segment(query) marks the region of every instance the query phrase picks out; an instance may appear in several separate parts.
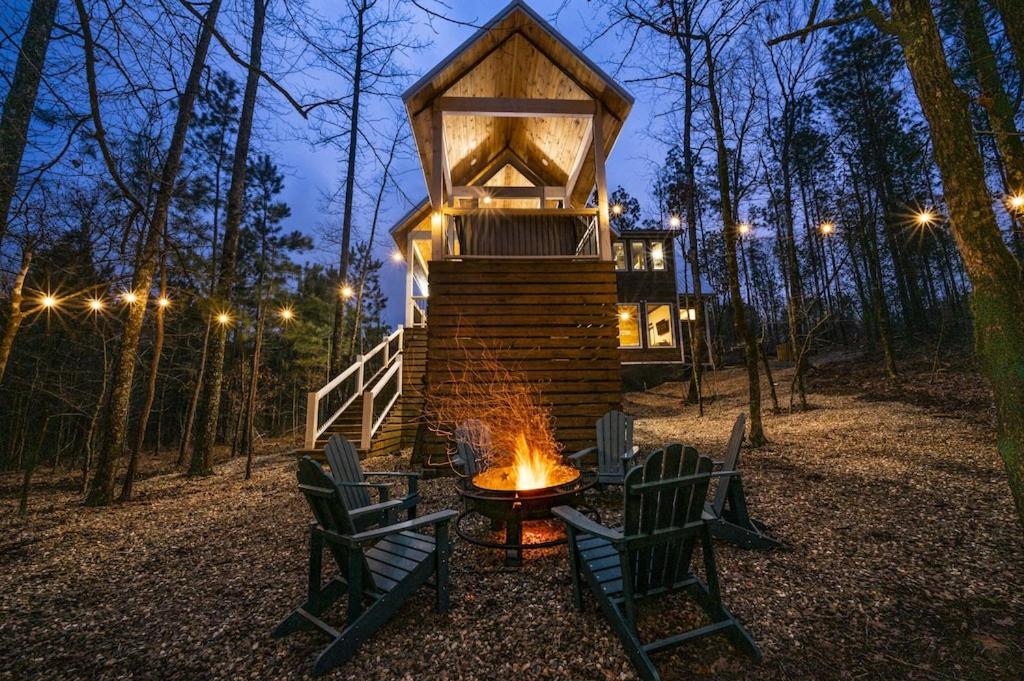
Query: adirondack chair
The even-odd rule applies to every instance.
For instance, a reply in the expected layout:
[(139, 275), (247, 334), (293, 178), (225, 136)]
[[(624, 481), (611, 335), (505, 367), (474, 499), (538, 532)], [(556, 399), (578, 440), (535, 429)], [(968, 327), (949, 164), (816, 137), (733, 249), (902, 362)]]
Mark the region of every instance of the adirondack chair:
[[(340, 489), (317, 462), (305, 456), (298, 466), (299, 486), (311, 508), (315, 519), (310, 528), (309, 576), (306, 600), (282, 621), (273, 632), (275, 639), (301, 629), (317, 629), (328, 634), (333, 641), (316, 658), (314, 673), (319, 675), (349, 660), (361, 645), (392, 617), (412, 594), (433, 576), (436, 593), (435, 608), (441, 614), (449, 609), (448, 562), (451, 549), (448, 540), (448, 524), (457, 514), (452, 510), (431, 513), (417, 519), (360, 531)], [(340, 631), (323, 621), (320, 616), (343, 594), (347, 594), (347, 623)], [(339, 573), (321, 586), (322, 557), (325, 545), (336, 564)], [(416, 531), (425, 527), (434, 527), (433, 537)]]
[(742, 548), (764, 549), (779, 548), (783, 546), (782, 542), (770, 536), (766, 531), (765, 525), (749, 516), (741, 475), (738, 471), (741, 447), (745, 430), (745, 414), (741, 413), (735, 423), (722, 461), (715, 462), (715, 467), (724, 472), (730, 472), (734, 474), (718, 480), (713, 500), (705, 504), (705, 513), (709, 520), (712, 534)]
[[(416, 508), (421, 498), (418, 493), (419, 472), (363, 472), (356, 448), (343, 435), (337, 434), (330, 438), (325, 448), (325, 455), (330, 467), (331, 475), (349, 509), (361, 511), (356, 524), (362, 529), (374, 524), (396, 522), (398, 511), (405, 510), (410, 521), (416, 517)], [(366, 477), (383, 478), (406, 478), (406, 495), (393, 501), (390, 497), (390, 485), (385, 483), (368, 483)], [(377, 504), (372, 504), (369, 489), (376, 489), (379, 495)]]
[(601, 487), (608, 485), (622, 485), (627, 470), (632, 464), (640, 449), (633, 445), (633, 418), (619, 411), (609, 411), (596, 422), (597, 445), (567, 456), (571, 464), (580, 469), (587, 459), (596, 456), (598, 476), (598, 483)]
[[(649, 655), (719, 632), (727, 634), (737, 648), (760, 661), (761, 652), (749, 633), (722, 604), (713, 546), (708, 524), (701, 513), (711, 477), (730, 475), (712, 472), (712, 460), (698, 455), (694, 448), (673, 444), (650, 454), (643, 465), (632, 468), (626, 475), (624, 483), (624, 528), (611, 529), (597, 523), (569, 506), (557, 506), (552, 512), (566, 523), (569, 545), (569, 561), (572, 574), (574, 605), (582, 610), (581, 582), (585, 580), (622, 643), (640, 677), (646, 681), (656, 681), (660, 678)], [(646, 598), (653, 599), (676, 590), (686, 590), (711, 620), (711, 624), (648, 643), (641, 643), (636, 626), (637, 601)], [(705, 580), (696, 576), (691, 568), (694, 550), (699, 542), (703, 559)]]
[(477, 450), (470, 434), (481, 427), (479, 421), (471, 420), (459, 425), (455, 432), (456, 456), (452, 461), (465, 481), (468, 481), (483, 470), (484, 462), (480, 454)]

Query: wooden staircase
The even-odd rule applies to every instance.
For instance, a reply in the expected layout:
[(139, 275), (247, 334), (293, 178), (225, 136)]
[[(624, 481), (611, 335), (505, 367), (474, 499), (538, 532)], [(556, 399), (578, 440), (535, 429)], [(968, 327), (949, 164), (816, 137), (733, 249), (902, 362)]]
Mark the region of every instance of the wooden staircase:
[[(424, 385), (426, 357), (426, 330), (422, 328), (400, 329), (382, 344), (388, 347), (387, 359), (372, 377), (366, 377), (365, 385), (355, 385), (353, 394), (346, 399), (344, 408), (327, 424), (310, 422), (308, 418), (306, 443), (303, 448), (296, 450), (296, 455), (322, 456), (323, 448), (333, 434), (342, 434), (357, 448), (360, 458), (396, 453), (403, 448), (413, 446), (424, 403)], [(369, 447), (364, 446), (364, 431), (367, 425), (366, 402), (373, 399), (369, 385), (385, 374), (395, 361), (400, 363), (400, 392), (369, 439)], [(321, 408), (320, 401), (326, 398), (323, 387), (320, 391), (310, 393), (307, 409), (318, 415)], [(373, 353), (382, 352), (378, 347), (357, 360), (357, 364), (368, 364)], [(345, 376), (348, 371), (354, 378), (359, 376), (350, 367), (338, 377)], [(319, 432), (311, 441), (310, 432)]]

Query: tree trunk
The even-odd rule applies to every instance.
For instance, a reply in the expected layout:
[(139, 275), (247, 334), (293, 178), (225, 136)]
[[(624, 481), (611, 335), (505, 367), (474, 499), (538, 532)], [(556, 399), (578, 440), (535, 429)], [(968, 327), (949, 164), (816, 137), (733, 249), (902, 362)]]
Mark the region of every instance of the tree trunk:
[(184, 424), (179, 445), (179, 451), (176, 464), (180, 467), (185, 464), (187, 451), (192, 439), (192, 432), (199, 400), (202, 390), (210, 343), (212, 320), (207, 318), (205, 326), (203, 344), (198, 367)]
[(893, 20), (922, 110), (929, 125), (935, 161), (939, 169), (950, 217), (951, 228), (973, 287), (973, 307), (977, 350), (982, 371), (992, 388), (997, 412), (997, 446), (1004, 463), (1020, 520), (1024, 526), (1024, 277), (1020, 264), (1005, 245), (987, 190), (984, 163), (975, 141), (967, 97), (956, 85), (944, 55), (942, 43), (928, 0), (893, 0)]
[[(356, 49), (354, 58), (353, 91), (349, 125), (349, 136), (344, 199), (341, 248), (339, 268), (339, 288), (348, 285), (353, 202), (354, 202), (354, 183), (356, 168), (356, 148), (358, 137), (360, 99), (362, 86), (364, 42), (364, 22), (368, 4), (363, 0), (357, 10)], [(347, 353), (343, 352), (345, 311), (348, 301), (340, 292), (336, 292), (333, 336), (329, 361), (329, 378), (333, 378), (342, 371), (347, 358), (353, 352), (351, 347)]]
[(250, 384), (245, 409), (245, 423), (242, 435), (242, 449), (246, 456), (245, 480), (251, 479), (254, 450), (254, 429), (255, 409), (262, 349), (262, 344), (265, 327), (265, 319), (267, 311), (267, 304), (260, 299), (258, 311), (258, 319), (256, 328), (251, 366)]
[(1011, 47), (1014, 58), (1015, 65), (1019, 74), (1024, 78), (1024, 14), (1018, 0), (991, 0), (999, 14), (1005, 30), (1005, 35)]
[(15, 339), (25, 314), (22, 308), (24, 283), (31, 264), (33, 251), (26, 247), (22, 253), (21, 264), (13, 284), (10, 295), (9, 315), (4, 330), (3, 336), (0, 340), (0, 383), (2, 381)]
[(730, 293), (734, 315), (734, 323), (738, 336), (743, 340), (745, 347), (745, 361), (748, 377), (750, 422), (749, 439), (752, 446), (758, 447), (766, 444), (761, 415), (757, 344), (746, 321), (744, 302), (741, 295), (737, 254), (737, 225), (733, 214), (724, 125), (715, 82), (715, 60), (710, 41), (706, 39), (707, 87), (712, 120), (716, 139), (717, 171), (722, 216), (724, 225), (725, 251)]
[[(244, 206), (248, 155), (262, 60), (262, 45), (267, 3), (263, 0), (253, 0), (253, 26), (250, 47), (249, 64), (233, 159), (232, 173), (228, 194), (220, 268), (214, 299), (226, 310), (230, 309), (232, 290), (235, 281), (237, 256)], [(216, 436), (221, 394), (228, 324), (217, 324), (204, 387), (197, 411), (195, 441), (188, 474), (192, 476), (213, 474), (213, 449)]]
[[(164, 340), (164, 319), (166, 308), (158, 303), (155, 313), (155, 334), (147, 386), (146, 398), (142, 409), (139, 414), (136, 437), (132, 447), (119, 501), (125, 502), (131, 499), (134, 480), (137, 472), (138, 461), (144, 442), (150, 416), (155, 400), (159, 368)], [(165, 298), (167, 291), (166, 263), (161, 263), (160, 300)]]
[(41, 78), (58, 4), (58, 0), (33, 0), (13, 76), (0, 119), (0, 242), (6, 234), (8, 215), (16, 188), (18, 175), (27, 140), (28, 132)]
[(977, 0), (959, 0), (963, 29), (971, 60), (981, 93), (980, 103), (986, 111), (995, 137), (996, 145), (1004, 165), (1007, 183), (1012, 194), (1024, 191), (1024, 144), (1019, 136), (1014, 117), (1014, 109), (1000, 76), (995, 55), (988, 36), (984, 16)]
[[(140, 262), (133, 275), (131, 290), (141, 298), (137, 304), (129, 306), (123, 329), (121, 344), (115, 361), (109, 401), (105, 416), (104, 436), (97, 461), (96, 472), (86, 500), (87, 505), (107, 505), (112, 499), (116, 463), (123, 453), (128, 423), (129, 405), (141, 330), (155, 271), (157, 251), (166, 227), (195, 100), (198, 94), (213, 31), (222, 0), (212, 0), (203, 21), (186, 85), (177, 104), (177, 115), (168, 150), (161, 173), (158, 190), (145, 239)], [(86, 48), (89, 53), (88, 59), (94, 59), (92, 41), (87, 37)], [(79, 11), (85, 25), (88, 21), (83, 6), (79, 5)]]

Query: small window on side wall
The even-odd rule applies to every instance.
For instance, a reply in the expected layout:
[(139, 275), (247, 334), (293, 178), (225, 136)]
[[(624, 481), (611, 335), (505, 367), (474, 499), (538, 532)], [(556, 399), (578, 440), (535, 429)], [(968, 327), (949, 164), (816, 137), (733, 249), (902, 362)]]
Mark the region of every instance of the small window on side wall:
[(619, 338), (619, 346), (625, 348), (634, 348), (641, 347), (640, 327), (639, 318), (639, 306), (635, 304), (621, 304), (617, 306)]
[(642, 241), (632, 241), (630, 244), (630, 268), (635, 271), (646, 270), (646, 262), (645, 243)]
[(664, 244), (661, 242), (652, 242), (650, 248), (651, 269), (657, 271), (665, 270), (665, 261)]
[(623, 271), (628, 270), (626, 258), (625, 247), (622, 242), (613, 243), (613, 256), (615, 264), (615, 269), (618, 271)]
[(659, 347), (673, 347), (675, 344), (673, 330), (674, 322), (671, 305), (665, 304), (648, 304), (646, 308), (647, 324), (647, 333), (648, 347), (652, 348)]

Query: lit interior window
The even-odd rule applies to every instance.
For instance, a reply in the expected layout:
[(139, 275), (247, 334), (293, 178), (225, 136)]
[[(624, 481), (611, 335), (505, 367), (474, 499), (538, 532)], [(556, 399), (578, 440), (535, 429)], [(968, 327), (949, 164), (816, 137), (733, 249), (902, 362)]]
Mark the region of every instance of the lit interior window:
[(617, 305), (619, 337), (619, 347), (641, 347), (639, 319), (639, 306), (631, 304)]
[(620, 242), (613, 243), (613, 253), (615, 265), (615, 269), (619, 271), (623, 271), (627, 269), (627, 265), (624, 244)]
[(638, 270), (646, 270), (646, 263), (645, 244), (641, 241), (634, 241), (630, 243), (630, 251), (631, 269), (635, 271)]
[(647, 327), (648, 347), (670, 347), (674, 346), (672, 307), (667, 304), (648, 304), (646, 309), (647, 315)]
[(655, 242), (651, 244), (650, 252), (651, 264), (651, 270), (665, 270), (664, 244), (660, 242)]

